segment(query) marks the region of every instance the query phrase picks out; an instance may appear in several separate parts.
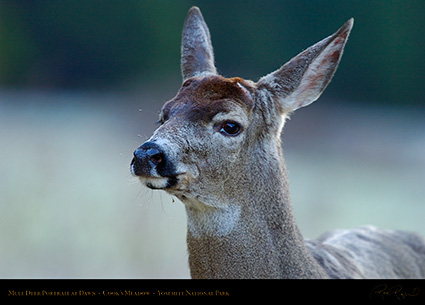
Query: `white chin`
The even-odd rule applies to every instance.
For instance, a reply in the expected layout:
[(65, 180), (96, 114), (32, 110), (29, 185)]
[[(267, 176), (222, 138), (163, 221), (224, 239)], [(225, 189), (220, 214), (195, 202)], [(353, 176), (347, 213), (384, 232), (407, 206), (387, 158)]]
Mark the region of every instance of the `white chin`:
[(168, 178), (152, 178), (139, 177), (141, 182), (149, 188), (154, 189), (163, 189), (167, 188), (169, 184), (168, 179)]

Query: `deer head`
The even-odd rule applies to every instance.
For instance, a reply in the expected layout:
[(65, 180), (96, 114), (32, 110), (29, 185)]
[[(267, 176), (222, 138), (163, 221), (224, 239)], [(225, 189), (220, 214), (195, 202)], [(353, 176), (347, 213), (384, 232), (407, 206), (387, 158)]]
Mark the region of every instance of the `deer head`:
[(181, 68), (183, 76), (183, 83), (176, 96), (163, 106), (160, 115), (161, 125), (146, 142), (135, 151), (131, 167), (132, 173), (140, 178), (142, 183), (152, 189), (163, 190), (177, 197), (192, 211), (227, 211), (223, 217), (211, 216), (209, 221), (218, 223), (212, 230), (216, 234), (229, 234), (242, 210), (259, 201), (259, 195), (267, 202), (272, 194), (289, 199), (286, 172), (280, 145), (280, 136), (285, 120), (291, 112), (317, 100), (330, 81), (340, 61), (344, 47), (353, 24), (353, 19), (349, 20), (334, 34), (315, 44), (292, 59), (279, 69), (261, 78), (255, 82), (236, 77), (226, 78), (217, 74), (209, 31), (199, 9), (194, 7), (189, 12), (184, 25), (182, 44)]

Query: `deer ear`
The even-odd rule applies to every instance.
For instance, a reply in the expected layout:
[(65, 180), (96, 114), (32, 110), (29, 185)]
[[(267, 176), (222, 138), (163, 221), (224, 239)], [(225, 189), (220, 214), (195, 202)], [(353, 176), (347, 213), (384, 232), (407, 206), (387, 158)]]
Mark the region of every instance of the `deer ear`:
[(183, 81), (191, 77), (210, 74), (216, 74), (216, 69), (214, 65), (214, 55), (209, 30), (198, 7), (192, 7), (189, 11), (185, 21), (182, 38), (181, 57), (181, 66)]
[(335, 33), (312, 46), (295, 57), (278, 70), (263, 77), (258, 81), (257, 86), (258, 90), (267, 90), (278, 103), (281, 112), (286, 113), (308, 105), (318, 99), (321, 94), (329, 83), (336, 70), (340, 60), (347, 40), (353, 24), (353, 19), (350, 19)]

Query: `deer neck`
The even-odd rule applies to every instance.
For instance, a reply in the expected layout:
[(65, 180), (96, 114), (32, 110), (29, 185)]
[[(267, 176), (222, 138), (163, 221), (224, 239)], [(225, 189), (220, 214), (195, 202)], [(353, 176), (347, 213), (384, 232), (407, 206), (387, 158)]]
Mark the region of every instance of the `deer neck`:
[(188, 223), (188, 234), (187, 238), (191, 273), (193, 278), (320, 278), (325, 276), (324, 272), (319, 266), (305, 246), (303, 238), (295, 223), (289, 196), (287, 175), (282, 155), (279, 151), (279, 166), (252, 166), (244, 172), (249, 173), (247, 177), (243, 177), (238, 181), (245, 181), (244, 185), (238, 185), (238, 189), (245, 191), (239, 194), (235, 188), (233, 198), (229, 198), (227, 203), (222, 202), (216, 207), (201, 202), (186, 204)]

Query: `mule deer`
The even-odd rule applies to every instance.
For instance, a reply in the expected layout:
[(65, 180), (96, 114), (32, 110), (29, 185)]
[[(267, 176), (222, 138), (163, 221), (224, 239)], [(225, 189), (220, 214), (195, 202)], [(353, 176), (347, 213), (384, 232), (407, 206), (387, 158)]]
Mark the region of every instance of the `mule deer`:
[(287, 173), (282, 153), (280, 135), (286, 119), (292, 111), (316, 101), (330, 81), (338, 65), (354, 20), (348, 20), (337, 32), (305, 50), (279, 69), (254, 82), (237, 77), (226, 78), (217, 74), (209, 31), (199, 9), (194, 7), (189, 10), (183, 29), (181, 66), (183, 77), (183, 83), (177, 95), (163, 106), (160, 115), (161, 126), (153, 133), (152, 137), (135, 151), (131, 166), (132, 173), (140, 178), (141, 182), (151, 189), (164, 190), (180, 199), (185, 204), (188, 226), (187, 239), (191, 274), (192, 278), (417, 278), (425, 276), (425, 242), (416, 234), (367, 227), (328, 233), (316, 240), (304, 240), (295, 223), (289, 194)]

